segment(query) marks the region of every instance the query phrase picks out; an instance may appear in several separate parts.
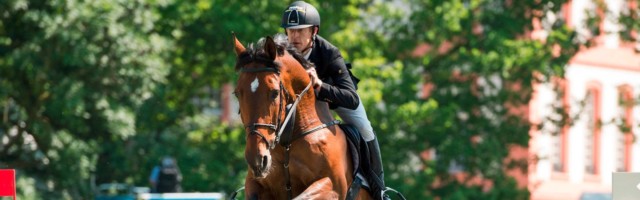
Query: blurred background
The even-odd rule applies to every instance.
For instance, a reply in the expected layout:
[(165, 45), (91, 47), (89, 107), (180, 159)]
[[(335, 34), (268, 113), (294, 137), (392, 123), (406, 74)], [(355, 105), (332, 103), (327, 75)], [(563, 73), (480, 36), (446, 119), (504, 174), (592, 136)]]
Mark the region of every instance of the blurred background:
[[(353, 64), (353, 73), (361, 79), (358, 90), (381, 144), (387, 184), (402, 192), (409, 199), (607, 199), (611, 190), (611, 172), (640, 171), (640, 145), (636, 140), (640, 114), (637, 104), (640, 91), (640, 46), (636, 41), (640, 26), (638, 0), (344, 0), (324, 1), (308, 0), (319, 9), (322, 20), (320, 34), (339, 48), (347, 61)], [(238, 75), (233, 69), (236, 57), (232, 47), (232, 30), (244, 44), (284, 31), (280, 26), (281, 14), (291, 1), (167, 0), (1, 0), (0, 5), (0, 168), (16, 169), (18, 199), (94, 199), (99, 185), (107, 183), (150, 188), (149, 175), (165, 156), (173, 156), (182, 173), (182, 191), (187, 192), (220, 192), (228, 194), (243, 185), (247, 169), (244, 159), (244, 132), (238, 117), (237, 101), (231, 93)]]

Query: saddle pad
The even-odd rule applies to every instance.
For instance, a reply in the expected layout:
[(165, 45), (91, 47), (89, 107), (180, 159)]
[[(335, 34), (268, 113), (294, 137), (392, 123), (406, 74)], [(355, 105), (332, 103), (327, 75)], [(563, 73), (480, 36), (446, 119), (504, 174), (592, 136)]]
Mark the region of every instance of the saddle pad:
[(361, 147), (363, 146), (366, 147), (366, 143), (365, 145), (360, 145), (364, 142), (363, 141), (358, 131), (353, 125), (347, 124), (339, 124), (340, 128), (342, 129), (346, 136), (348, 145), (348, 149), (351, 156), (354, 172), (353, 170), (353, 174), (354, 178), (356, 174), (360, 171), (361, 167), (360, 168), (361, 164), (360, 152), (362, 151)]

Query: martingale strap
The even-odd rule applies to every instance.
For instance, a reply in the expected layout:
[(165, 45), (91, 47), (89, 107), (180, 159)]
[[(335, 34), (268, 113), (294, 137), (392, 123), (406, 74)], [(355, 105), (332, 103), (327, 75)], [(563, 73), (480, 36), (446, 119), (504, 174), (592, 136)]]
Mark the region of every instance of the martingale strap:
[[(338, 120), (335, 120), (304, 131), (300, 134), (294, 137), (292, 133), (293, 127), (288, 128), (289, 131), (285, 133), (284, 131), (295, 114), (297, 107), (303, 96), (308, 92), (312, 85), (311, 81), (301, 93), (297, 94), (294, 102), (291, 106), (291, 109), (287, 111), (285, 119), (281, 124), (279, 121), (280, 117), (280, 110), (279, 112), (276, 124), (254, 123), (247, 127), (252, 130), (252, 134), (258, 134), (267, 144), (269, 149), (275, 148), (275, 144), (279, 144), (285, 148), (285, 156), (283, 165), (284, 169), (286, 183), (285, 184), (285, 189), (287, 192), (287, 199), (292, 199), (292, 190), (289, 167), (291, 143), (294, 141), (307, 135), (330, 126), (336, 125), (342, 123)], [(258, 126), (266, 127), (271, 129), (276, 130), (277, 134), (274, 142), (267, 141), (266, 137), (257, 131), (255, 131)], [(278, 68), (266, 67), (264, 68), (242, 68), (240, 71), (244, 73), (273, 72), (279, 74)], [(280, 83), (280, 87), (285, 90), (287, 89)], [(283, 102), (279, 105), (282, 106)], [(289, 94), (286, 91), (285, 94)], [(278, 109), (282, 110), (282, 108)], [(281, 138), (283, 138), (281, 142)]]
[[(300, 94), (296, 95), (296, 99), (288, 113), (286, 113), (286, 116), (276, 135), (275, 142), (276, 144), (280, 143), (280, 140), (284, 130), (286, 129), (285, 127), (291, 119), (297, 108), (297, 106), (302, 98), (302, 97), (311, 87), (313, 82), (309, 82), (309, 83), (306, 87)], [(288, 141), (291, 142), (292, 133), (290, 132), (285, 135), (289, 138), (284, 141)], [(291, 143), (289, 143), (282, 145), (285, 146)], [(293, 131), (293, 128), (289, 129)]]

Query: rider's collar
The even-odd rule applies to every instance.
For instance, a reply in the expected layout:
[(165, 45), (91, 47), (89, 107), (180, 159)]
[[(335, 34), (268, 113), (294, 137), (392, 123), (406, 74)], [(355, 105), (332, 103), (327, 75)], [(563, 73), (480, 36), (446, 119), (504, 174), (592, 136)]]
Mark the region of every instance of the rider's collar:
[(305, 59), (308, 60), (309, 60), (309, 58), (313, 48), (313, 43), (312, 41), (311, 47), (308, 48), (307, 52), (303, 52), (304, 56)]

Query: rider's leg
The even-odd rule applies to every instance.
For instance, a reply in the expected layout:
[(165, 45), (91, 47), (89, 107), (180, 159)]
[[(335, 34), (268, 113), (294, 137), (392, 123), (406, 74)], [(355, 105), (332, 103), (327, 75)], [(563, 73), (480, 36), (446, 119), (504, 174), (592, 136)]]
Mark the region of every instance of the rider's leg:
[(362, 103), (360, 103), (357, 108), (353, 110), (351, 109), (340, 107), (335, 108), (334, 111), (339, 115), (343, 122), (354, 125), (358, 130), (366, 142), (374, 140), (376, 136), (375, 135)]
[(369, 148), (370, 158), (370, 164), (371, 168), (376, 175), (379, 180), (375, 180), (375, 184), (379, 184), (380, 189), (384, 190), (386, 187), (384, 183), (384, 178), (382, 162), (378, 142), (372, 128), (370, 122), (367, 117), (366, 112), (361, 102), (360, 104), (355, 110), (339, 107), (334, 110), (341, 118), (345, 123), (351, 124), (355, 126), (358, 130), (366, 142)]
[[(380, 184), (380, 189), (385, 191), (386, 187), (384, 181), (384, 174), (381, 155), (377, 138), (375, 138), (371, 141), (367, 141), (367, 145), (369, 149), (370, 159), (370, 165), (371, 169), (377, 176), (377, 178), (380, 179), (375, 181), (379, 184)], [(379, 191), (380, 193), (383, 191)]]

